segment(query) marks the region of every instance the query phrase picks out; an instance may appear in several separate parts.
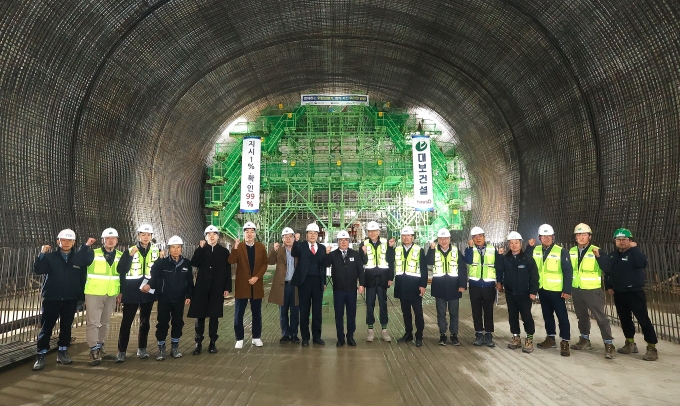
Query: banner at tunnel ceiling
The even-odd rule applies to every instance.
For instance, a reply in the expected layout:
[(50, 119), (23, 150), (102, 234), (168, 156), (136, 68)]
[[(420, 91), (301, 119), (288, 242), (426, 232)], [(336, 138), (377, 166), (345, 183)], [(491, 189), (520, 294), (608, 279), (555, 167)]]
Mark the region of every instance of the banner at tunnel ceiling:
[(245, 213), (255, 213), (259, 212), (260, 194), (261, 151), (261, 138), (249, 136), (243, 139), (242, 160), (241, 197), (240, 208), (240, 212)]
[(301, 97), (301, 105), (369, 105), (369, 99), (368, 95), (350, 94), (341, 94), (337, 95), (325, 94), (303, 94)]
[(434, 211), (434, 203), (432, 185), (432, 165), (430, 147), (430, 137), (426, 135), (413, 134), (412, 139), (413, 167), (414, 203), (414, 207), (416, 211)]

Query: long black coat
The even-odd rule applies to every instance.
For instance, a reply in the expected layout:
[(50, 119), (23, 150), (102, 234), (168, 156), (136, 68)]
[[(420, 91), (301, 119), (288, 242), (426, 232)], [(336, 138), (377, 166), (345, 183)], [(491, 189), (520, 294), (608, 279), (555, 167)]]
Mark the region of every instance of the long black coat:
[(198, 267), (195, 286), (187, 315), (190, 318), (218, 318), (223, 317), (224, 295), (224, 291), (232, 292), (232, 278), (231, 265), (227, 262), (230, 254), (228, 249), (218, 244), (215, 247), (205, 244), (204, 248), (198, 247), (195, 251), (191, 261), (193, 266)]

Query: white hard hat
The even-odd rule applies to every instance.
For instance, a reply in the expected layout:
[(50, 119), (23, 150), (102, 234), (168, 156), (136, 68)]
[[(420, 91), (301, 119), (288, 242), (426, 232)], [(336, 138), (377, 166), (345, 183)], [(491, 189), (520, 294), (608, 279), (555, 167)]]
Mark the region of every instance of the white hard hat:
[(592, 231), (590, 227), (586, 224), (585, 223), (581, 223), (577, 225), (574, 230), (574, 234), (583, 233), (592, 233)]
[(256, 229), (256, 225), (252, 222), (248, 221), (250, 222), (246, 222), (243, 227), (243, 230), (247, 229), (251, 229), (255, 230)]
[(215, 226), (214, 225), (210, 225), (204, 229), (204, 235), (208, 235), (207, 234), (212, 232), (219, 233), (219, 229)]
[(113, 228), (106, 228), (102, 233), (101, 238), (110, 237), (119, 237), (118, 233), (116, 232), (118, 231)]
[(481, 234), (485, 234), (484, 230), (480, 227), (473, 227), (470, 231), (470, 236), (473, 236)]
[(522, 240), (522, 236), (517, 232), (515, 231), (511, 231), (507, 236), (507, 240)]
[(167, 241), (167, 245), (169, 246), (174, 245), (183, 245), (183, 241), (180, 237), (175, 235), (176, 236), (169, 237), (171, 238)]
[(400, 234), (403, 235), (415, 235), (415, 233), (412, 227), (410, 226), (404, 226), (402, 229)]
[(346, 230), (343, 230), (339, 231), (336, 238), (339, 239), (348, 239), (350, 238), (349, 234)]
[(151, 225), (149, 224), (141, 224), (137, 230), (138, 233), (148, 233), (153, 234), (153, 229)]
[(381, 230), (380, 229), (380, 225), (375, 221), (369, 221), (366, 227), (367, 231)]
[(288, 227), (284, 228), (281, 234), (283, 236), (287, 235), (288, 234), (294, 234), (294, 230), (292, 228)]
[(64, 229), (58, 234), (57, 239), (61, 239), (74, 240), (76, 239), (75, 233), (73, 230), (69, 229)]
[(539, 236), (545, 236), (554, 235), (554, 231), (552, 227), (548, 224), (544, 224), (540, 226), (538, 232)]
[(450, 237), (451, 235), (449, 230), (445, 228), (440, 228), (437, 234), (437, 237), (446, 238)]
[(317, 224), (316, 223), (312, 223), (308, 225), (306, 229), (307, 232), (312, 231), (319, 232), (319, 228)]

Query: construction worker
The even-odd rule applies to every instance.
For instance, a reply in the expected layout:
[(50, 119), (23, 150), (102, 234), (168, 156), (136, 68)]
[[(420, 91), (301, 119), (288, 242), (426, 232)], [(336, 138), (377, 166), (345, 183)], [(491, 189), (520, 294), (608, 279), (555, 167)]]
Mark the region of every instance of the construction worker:
[(367, 225), (367, 230), (368, 238), (360, 243), (358, 249), (363, 261), (365, 270), (364, 286), (366, 294), (366, 323), (368, 327), (366, 342), (372, 342), (375, 336), (374, 331), (375, 318), (374, 313), (376, 298), (378, 299), (379, 309), (379, 319), (381, 327), (381, 333), (383, 341), (391, 342), (391, 338), (388, 333), (387, 328), (388, 323), (387, 290), (393, 284), (394, 274), (393, 264), (388, 263), (387, 258), (389, 252), (393, 255), (394, 247), (388, 245), (387, 239), (379, 237), (380, 233), (380, 225), (374, 221), (370, 221)]
[(244, 333), (244, 325), (243, 320), (248, 301), (250, 303), (252, 318), (252, 345), (262, 348), (263, 344), (261, 339), (262, 325), (262, 299), (264, 295), (263, 277), (267, 268), (267, 255), (265, 246), (259, 242), (255, 241), (256, 231), (256, 225), (252, 222), (246, 222), (243, 227), (244, 237), (243, 245), (237, 238), (228, 260), (230, 264), (236, 264), (235, 287), (234, 295), (235, 301), (235, 309), (234, 326), (236, 342), (235, 349), (243, 349)]
[(126, 256), (130, 257), (131, 264), (129, 272), (125, 275), (125, 279), (121, 286), (122, 299), (121, 299), (123, 315), (118, 340), (118, 352), (115, 363), (125, 362), (127, 348), (132, 324), (138, 309), (140, 314), (139, 319), (138, 345), (137, 356), (141, 359), (147, 359), (149, 355), (146, 349), (148, 336), (150, 328), (150, 316), (155, 298), (154, 294), (141, 292), (141, 286), (149, 282), (151, 268), (156, 260), (164, 256), (164, 253), (151, 243), (153, 235), (153, 227), (149, 224), (142, 224), (137, 230), (138, 240), (137, 244), (124, 252), (121, 260), (128, 260)]
[[(431, 294), (435, 297), (438, 323), (440, 335), (439, 345), (445, 346), (447, 341), (446, 333), (448, 326), (450, 333), (450, 342), (455, 346), (459, 346), (460, 342), (458, 338), (459, 312), (459, 300), (467, 286), (467, 266), (464, 260), (463, 255), (457, 247), (450, 244), (450, 233), (448, 229), (442, 227), (437, 234), (437, 243), (432, 242), (426, 256), (427, 264), (433, 266), (432, 270), (433, 274), (431, 288)], [(450, 322), (447, 326), (446, 312), (448, 307)]]
[(220, 234), (218, 228), (210, 224), (204, 231), (205, 240), (201, 240), (191, 259), (192, 266), (198, 268), (195, 284), (191, 297), (191, 301), (187, 317), (196, 319), (195, 326), (195, 348), (192, 355), (199, 355), (202, 351), (202, 343), (204, 338), (205, 324), (205, 319), (210, 317), (208, 335), (210, 339), (208, 351), (212, 354), (217, 352), (216, 343), (219, 318), (223, 317), (224, 300), (232, 289), (232, 277), (231, 266), (228, 262), (230, 254), (228, 249), (219, 244)]
[(279, 341), (282, 344), (289, 342), (299, 344), (300, 340), (298, 336), (299, 316), (299, 305), (297, 289), (291, 282), (297, 261), (291, 254), (292, 247), (295, 242), (295, 237), (294, 232), (291, 228), (287, 227), (282, 230), (283, 246), (282, 250), (280, 243), (274, 242), (273, 249), (269, 254), (268, 259), (268, 265), (276, 265), (268, 302), (279, 305), (281, 332), (282, 336)]
[(531, 239), (527, 248), (527, 254), (533, 257), (539, 272), (539, 297), (547, 335), (546, 339), (537, 345), (538, 349), (556, 348), (556, 329), (554, 315), (558, 318), (561, 339), (560, 348), (560, 356), (570, 356), (569, 342), (570, 338), (570, 324), (566, 307), (566, 300), (571, 297), (573, 270), (570, 257), (568, 251), (554, 243), (554, 229), (548, 224), (544, 224), (539, 227), (538, 233), (542, 246), (540, 250), (533, 246), (535, 240)]
[[(508, 311), (508, 316), (512, 338), (507, 348), (514, 349), (522, 348), (522, 352), (529, 353), (534, 351), (533, 336), (535, 332), (535, 325), (531, 311), (532, 305), (537, 296), (539, 288), (539, 276), (536, 264), (531, 256), (522, 251), (522, 237), (517, 231), (511, 231), (507, 236), (509, 250), (503, 257), (497, 268), (497, 280), (505, 294)], [(519, 319), (521, 315), (526, 336), (523, 347), (521, 342)]]
[[(331, 267), (331, 276), (333, 283), (334, 306), (337, 338), (336, 346), (341, 347), (345, 345), (345, 336), (348, 346), (357, 346), (353, 336), (356, 329), (357, 289), (361, 295), (364, 291), (364, 266), (361, 254), (349, 247), (350, 236), (346, 230), (342, 230), (337, 233), (338, 248), (331, 253), (331, 247), (327, 246), (324, 267)], [(344, 330), (344, 317), (345, 307), (347, 311), (347, 331)]]
[(110, 319), (115, 309), (116, 303), (120, 301), (120, 286), (131, 266), (131, 258), (128, 253), (123, 259), (123, 252), (116, 249), (118, 242), (118, 232), (112, 228), (107, 228), (101, 234), (103, 248), (94, 249), (94, 259), (87, 269), (87, 280), (84, 291), (85, 295), (86, 317), (87, 324), (86, 331), (86, 337), (90, 350), (91, 366), (99, 365), (104, 357), (109, 358), (104, 349), (105, 341), (108, 331)]
[(41, 370), (45, 367), (47, 353), (50, 348), (51, 335), (58, 318), (60, 322), (57, 359), (57, 363), (68, 364), (73, 363), (67, 352), (71, 342), (72, 325), (78, 301), (83, 297), (87, 274), (87, 268), (93, 261), (93, 252), (89, 248), (96, 240), (91, 238), (77, 250), (73, 249), (76, 238), (75, 232), (70, 229), (64, 229), (58, 235), (56, 239), (58, 250), (52, 251), (51, 245), (43, 245), (34, 265), (33, 270), (36, 275), (45, 275), (41, 291), (41, 295), (43, 299), (41, 311), (41, 326), (37, 342), (37, 355), (33, 370)]
[(493, 339), (494, 325), (493, 312), (497, 297), (496, 264), (501, 260), (501, 256), (494, 246), (486, 242), (484, 230), (480, 227), (472, 227), (470, 234), (471, 238), (465, 251), (465, 261), (468, 265), (469, 292), (475, 333), (475, 339), (472, 345), (495, 347)]
[(326, 345), (321, 337), (322, 321), (322, 301), (326, 280), (325, 270), (323, 267), (326, 250), (324, 245), (317, 243), (319, 228), (314, 222), (306, 226), (306, 240), (294, 244), (291, 250), (291, 255), (298, 260), (291, 282), (298, 290), (300, 309), (300, 327), (303, 348), (309, 346), (310, 335), (309, 322), (311, 309), (312, 322), (311, 335), (313, 343), (320, 345)]
[(634, 338), (636, 327), (631, 316), (636, 318), (647, 344), (647, 351), (642, 360), (653, 361), (658, 360), (658, 353), (656, 347), (658, 339), (648, 313), (644, 288), (645, 284), (645, 275), (644, 270), (648, 264), (647, 258), (632, 240), (633, 236), (630, 230), (623, 228), (619, 228), (614, 233), (616, 249), (608, 254), (611, 265), (611, 272), (605, 280), (605, 285), (608, 292), (614, 296), (614, 301), (626, 342), (624, 346), (618, 349), (619, 353), (626, 354), (639, 353)]
[(150, 293), (153, 288), (158, 298), (156, 334), (159, 349), (156, 361), (164, 361), (166, 353), (166, 340), (169, 327), (172, 322), (171, 337), (171, 354), (173, 358), (178, 358), (183, 356), (179, 349), (179, 344), (184, 324), (183, 318), (185, 305), (190, 305), (194, 285), (194, 281), (191, 261), (181, 255), (184, 243), (180, 237), (175, 235), (168, 239), (167, 244), (169, 255), (156, 261), (151, 269), (151, 280), (141, 288), (143, 293)]
[[(421, 247), (414, 243), (415, 232), (411, 226), (404, 226), (401, 231), (401, 244), (395, 248), (393, 255), (388, 256), (387, 260), (392, 263), (395, 271), (395, 287), (394, 296), (400, 300), (405, 329), (405, 334), (396, 341), (400, 343), (414, 340), (412, 312), (415, 317), (416, 332), (415, 337), (415, 347), (421, 347), (423, 343), (424, 318), (422, 304), (422, 298), (425, 293), (428, 279), (428, 273), (425, 254)], [(391, 239), (388, 244), (393, 247), (395, 242)]]
[(608, 256), (600, 254), (599, 247), (591, 244), (592, 232), (588, 224), (580, 223), (573, 229), (577, 245), (569, 250), (573, 271), (572, 294), (572, 301), (577, 318), (580, 335), (578, 343), (571, 345), (571, 349), (578, 350), (592, 350), (589, 334), (591, 325), (590, 314), (594, 317), (599, 327), (605, 346), (605, 359), (614, 359), (614, 346), (609, 319), (605, 312), (605, 295), (602, 288), (603, 272), (610, 272), (610, 262)]

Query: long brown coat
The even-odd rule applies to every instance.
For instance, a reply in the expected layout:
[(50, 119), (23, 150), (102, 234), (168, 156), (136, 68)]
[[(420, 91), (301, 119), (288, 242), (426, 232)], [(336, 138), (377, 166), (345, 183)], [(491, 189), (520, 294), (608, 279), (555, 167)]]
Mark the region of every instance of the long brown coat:
[[(268, 265), (276, 265), (276, 267), (268, 301), (269, 302), (282, 306), (284, 301), (285, 279), (287, 268), (286, 248), (282, 245), (276, 252), (272, 249), (268, 257)], [(299, 305), (298, 300), (298, 291), (296, 286), (295, 291), (295, 306)], [(296, 267), (299, 259), (294, 258)]]
[[(240, 242), (237, 248), (232, 250), (228, 260), (229, 264), (236, 264), (234, 297), (238, 299), (245, 299), (247, 298), (260, 299), (264, 297), (263, 277), (267, 269), (267, 254), (265, 246), (259, 242), (255, 242), (255, 261), (253, 273), (251, 274), (246, 245), (246, 242)], [(258, 279), (254, 285), (249, 285), (248, 280), (255, 275)]]

